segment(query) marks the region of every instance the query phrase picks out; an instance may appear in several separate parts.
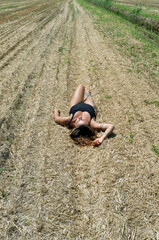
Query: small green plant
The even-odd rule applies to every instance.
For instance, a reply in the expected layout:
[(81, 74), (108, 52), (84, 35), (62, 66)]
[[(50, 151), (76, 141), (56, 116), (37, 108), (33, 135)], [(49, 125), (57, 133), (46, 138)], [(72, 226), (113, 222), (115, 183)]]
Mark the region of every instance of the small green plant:
[(133, 117), (129, 117), (128, 119), (128, 123), (129, 121), (130, 123), (135, 119)]
[(15, 179), (17, 177), (13, 175), (10, 176), (11, 179)]
[(112, 0), (88, 0), (86, 1), (91, 2), (95, 5), (102, 7), (106, 9), (110, 8), (112, 5)]
[(28, 178), (32, 181), (34, 181), (36, 179), (33, 177)]
[(23, 223), (25, 226), (29, 226), (30, 224), (29, 220), (27, 219), (25, 219)]
[(0, 168), (0, 174), (1, 174), (6, 170), (4, 168)]
[(113, 97), (111, 96), (105, 96), (105, 98), (110, 99)]
[(129, 137), (129, 142), (132, 143), (133, 141), (133, 137), (134, 139), (135, 133), (134, 135), (131, 131)]
[(154, 145), (152, 145), (152, 151), (154, 151), (157, 155), (159, 158), (159, 148), (158, 148)]
[(64, 49), (63, 47), (59, 47), (58, 50), (59, 53), (62, 53)]
[(9, 139), (9, 136), (6, 136), (6, 141), (9, 141), (10, 137)]
[(23, 102), (20, 98), (15, 106), (15, 110), (20, 110), (23, 103)]
[(139, 15), (142, 9), (140, 5), (137, 4), (133, 10), (132, 11), (131, 13), (134, 17), (134, 15), (137, 16)]
[(154, 76), (158, 76), (158, 74), (152, 71), (151, 70), (151, 75)]
[(26, 85), (26, 88), (32, 88), (34, 86), (30, 85)]
[(144, 100), (144, 101), (146, 104), (147, 105), (155, 104), (156, 107), (159, 107), (159, 98), (155, 99), (157, 100), (152, 101)]
[(153, 52), (152, 55), (153, 59), (154, 58), (158, 55), (157, 54)]

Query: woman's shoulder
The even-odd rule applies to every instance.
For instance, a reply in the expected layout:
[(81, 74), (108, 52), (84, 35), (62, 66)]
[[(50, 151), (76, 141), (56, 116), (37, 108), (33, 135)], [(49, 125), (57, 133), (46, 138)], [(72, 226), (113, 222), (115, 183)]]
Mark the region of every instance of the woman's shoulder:
[(92, 118), (90, 123), (90, 127), (94, 129), (98, 129), (100, 124), (96, 122), (95, 118)]

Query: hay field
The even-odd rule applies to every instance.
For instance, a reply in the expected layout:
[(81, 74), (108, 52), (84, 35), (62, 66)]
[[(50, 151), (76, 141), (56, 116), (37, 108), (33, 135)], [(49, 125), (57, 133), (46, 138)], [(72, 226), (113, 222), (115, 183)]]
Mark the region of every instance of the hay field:
[[(40, 0), (28, 1), (0, 1), (0, 132), (0, 239), (5, 240), (117, 240), (128, 240), (159, 239), (159, 160), (158, 153), (159, 143), (158, 100), (159, 96), (158, 79), (158, 53), (150, 52), (153, 58), (153, 63), (147, 56), (146, 69), (142, 68), (143, 74), (139, 72), (139, 65), (143, 58), (137, 60), (137, 70), (132, 71), (132, 59), (121, 51), (114, 40), (114, 34), (109, 34), (108, 26), (98, 20), (98, 29), (95, 23), (95, 18), (89, 10), (97, 7), (87, 4), (87, 9), (81, 2), (71, 1)], [(69, 102), (74, 91), (80, 83), (90, 88), (98, 109), (97, 121), (115, 124), (115, 137), (106, 139), (99, 148), (75, 146), (69, 137), (69, 130), (56, 124), (53, 120), (52, 112), (54, 108), (60, 109), (62, 117), (67, 115)], [(129, 36), (129, 44), (137, 47), (137, 52), (141, 53), (143, 43)], [(123, 23), (119, 22), (123, 30), (131, 23)], [(111, 19), (112, 29), (116, 28), (116, 20)], [(153, 51), (150, 46), (149, 51)]]

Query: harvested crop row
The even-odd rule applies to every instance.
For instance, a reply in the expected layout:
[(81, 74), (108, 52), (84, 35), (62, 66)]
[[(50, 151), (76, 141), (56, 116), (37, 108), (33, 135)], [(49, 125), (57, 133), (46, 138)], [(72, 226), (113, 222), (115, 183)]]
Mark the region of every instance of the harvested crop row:
[[(6, 113), (11, 106), (10, 103), (12, 104), (14, 102), (14, 98), (18, 95), (23, 87), (25, 82), (25, 77), (27, 80), (27, 76), (29, 76), (34, 66), (33, 61), (38, 62), (38, 57), (41, 59), (50, 40), (48, 37), (49, 32), (54, 30), (54, 22), (50, 21), (55, 17), (58, 12), (58, 9), (55, 10), (56, 14), (54, 12), (45, 20), (41, 24), (41, 21), (35, 28), (35, 29), (28, 33), (14, 45), (10, 48), (6, 54), (6, 56), (1, 63), (1, 72), (0, 76), (2, 80), (1, 85), (2, 86), (1, 91), (1, 102), (2, 106), (1, 113), (1, 120), (6, 114)], [(35, 58), (29, 58), (35, 54), (36, 54), (37, 50), (40, 46), (40, 42), (42, 42), (43, 46)], [(5, 98), (4, 92), (9, 94), (11, 98), (7, 99)], [(23, 80), (19, 78), (24, 70)], [(44, 39), (46, 39), (46, 47), (43, 43)], [(30, 66), (28, 69), (28, 63)], [(16, 93), (14, 92), (16, 88)], [(6, 74), (7, 71), (7, 76)]]

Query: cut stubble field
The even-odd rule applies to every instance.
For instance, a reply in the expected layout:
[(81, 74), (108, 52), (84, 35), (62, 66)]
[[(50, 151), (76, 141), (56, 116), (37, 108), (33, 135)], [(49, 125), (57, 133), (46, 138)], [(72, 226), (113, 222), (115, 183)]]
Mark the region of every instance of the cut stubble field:
[[(159, 109), (158, 80), (159, 60), (158, 39), (157, 35), (137, 27), (115, 15), (81, 0), (75, 1), (20, 1), (12, 2), (0, 1), (0, 128), (0, 239), (4, 240), (8, 239), (61, 240), (94, 240), (128, 240), (152, 239), (158, 240), (159, 236), (158, 204), (159, 194), (158, 168), (159, 164), (158, 113)], [(90, 88), (98, 108), (97, 121), (115, 124), (114, 137), (106, 139), (100, 147), (79, 147), (72, 142), (69, 136), (69, 129), (55, 124), (52, 112), (54, 108), (60, 109), (63, 116), (68, 114), (68, 106), (72, 95), (77, 86), (82, 83)]]

